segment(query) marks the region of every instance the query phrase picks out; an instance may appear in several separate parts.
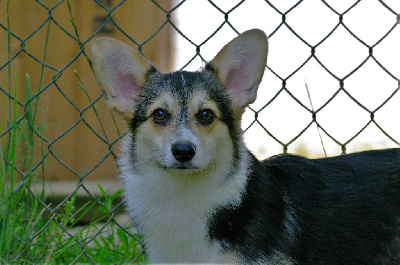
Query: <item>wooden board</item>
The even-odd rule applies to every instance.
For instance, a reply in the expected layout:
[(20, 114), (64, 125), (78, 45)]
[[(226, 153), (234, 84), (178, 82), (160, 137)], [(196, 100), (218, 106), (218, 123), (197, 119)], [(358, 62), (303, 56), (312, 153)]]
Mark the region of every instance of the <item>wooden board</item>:
[[(6, 118), (12, 116), (9, 112), (9, 92), (13, 96), (14, 78), (16, 74), (19, 101), (21, 105), (18, 109), (19, 116), (24, 114), (25, 94), (24, 80), (26, 72), (30, 75), (32, 95), (38, 94), (38, 107), (35, 124), (36, 131), (33, 164), (41, 164), (44, 156), (46, 158), (44, 164), (38, 168), (37, 173), (49, 180), (74, 180), (84, 177), (88, 179), (108, 179), (116, 177), (115, 157), (110, 153), (110, 149), (117, 153), (118, 143), (112, 144), (126, 128), (119, 117), (115, 116), (120, 132), (116, 128), (113, 117), (105, 105), (103, 98), (91, 105), (101, 94), (100, 90), (88, 62), (87, 56), (90, 56), (90, 45), (94, 32), (98, 32), (95, 37), (106, 36), (121, 40), (141, 50), (145, 56), (155, 63), (160, 70), (169, 72), (172, 64), (171, 27), (168, 23), (163, 26), (168, 15), (151, 1), (127, 1), (118, 6), (120, 1), (112, 0), (102, 0), (102, 7), (94, 1), (70, 0), (70, 12), (67, 1), (62, 2), (50, 11), (33, 0), (10, 0), (9, 12), (10, 30), (15, 36), (11, 36), (8, 46), (8, 31), (0, 28), (0, 86), (6, 93), (0, 91), (1, 112)], [(0, 1), (0, 23), (7, 28), (7, 1)], [(170, 0), (157, 1), (167, 11), (170, 7)], [(111, 12), (113, 18), (99, 31)], [(21, 147), (18, 154), (22, 159), (26, 154)], [(52, 1), (47, 0), (42, 2), (50, 9)], [(7, 128), (5, 119), (3, 119), (1, 133)], [(0, 139), (4, 146), (9, 132)], [(47, 35), (48, 37), (47, 51), (44, 51)], [(26, 172), (27, 169), (20, 164), (20, 170)], [(79, 86), (80, 81), (85, 88), (86, 92)], [(42, 66), (41, 60), (45, 60), (46, 66)], [(9, 73), (11, 73), (11, 82), (9, 82)], [(72, 24), (75, 23), (78, 33)], [(21, 145), (25, 144), (21, 139)]]

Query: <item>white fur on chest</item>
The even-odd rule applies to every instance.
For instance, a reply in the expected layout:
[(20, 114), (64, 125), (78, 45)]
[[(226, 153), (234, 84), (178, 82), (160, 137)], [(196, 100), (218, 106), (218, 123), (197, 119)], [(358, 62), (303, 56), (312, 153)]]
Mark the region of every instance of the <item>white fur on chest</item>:
[(221, 253), (218, 243), (211, 243), (207, 238), (207, 221), (210, 214), (219, 206), (229, 204), (235, 204), (239, 202), (247, 179), (247, 154), (240, 164), (239, 170), (227, 178), (227, 171), (230, 167), (227, 159), (215, 162), (218, 166), (198, 176), (185, 176), (180, 172), (168, 173), (151, 165), (131, 165), (130, 160), (130, 137), (126, 137), (123, 144), (125, 148), (119, 161), (121, 177), (124, 182), (126, 199), (128, 210), (144, 237), (150, 261), (156, 263), (229, 263), (234, 262), (228, 256)]

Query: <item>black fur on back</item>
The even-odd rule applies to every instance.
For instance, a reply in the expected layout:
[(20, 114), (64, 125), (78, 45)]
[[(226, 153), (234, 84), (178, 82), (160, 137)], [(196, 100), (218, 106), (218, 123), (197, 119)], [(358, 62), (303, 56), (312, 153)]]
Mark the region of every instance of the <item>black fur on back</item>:
[(400, 149), (390, 149), (364, 152), (324, 159), (313, 160), (291, 155), (277, 156), (261, 162), (252, 156), (251, 171), (241, 205), (233, 205), (218, 209), (209, 219), (209, 238), (221, 244), (224, 250), (238, 252), (244, 262), (256, 262), (278, 254), (295, 264), (400, 264)]

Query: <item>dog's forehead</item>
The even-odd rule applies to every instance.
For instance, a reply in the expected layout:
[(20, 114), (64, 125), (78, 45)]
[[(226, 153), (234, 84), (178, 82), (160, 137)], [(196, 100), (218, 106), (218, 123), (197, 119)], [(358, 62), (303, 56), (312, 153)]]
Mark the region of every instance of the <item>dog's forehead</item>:
[(205, 72), (198, 72), (176, 71), (178, 72), (167, 73), (165, 74), (157, 73), (152, 76), (148, 79), (149, 81), (146, 87), (147, 93), (160, 96), (164, 93), (169, 92), (182, 99), (187, 99), (192, 96), (194, 92), (199, 93), (197, 92), (203, 91), (211, 95), (213, 94), (208, 92), (211, 90), (223, 90), (220, 85), (218, 79), (212, 74)]
[(199, 72), (191, 72), (180, 71), (166, 74), (162, 74), (158, 80), (158, 84), (153, 88), (160, 89), (169, 91), (180, 98), (189, 98), (192, 94), (194, 90), (198, 91), (199, 90), (203, 90), (207, 84), (206, 85), (207, 81), (203, 74)]
[(165, 74), (158, 72), (154, 72), (148, 75), (146, 83), (138, 101), (140, 108), (148, 110), (150, 105), (164, 105), (175, 109), (179, 111), (187, 111), (189, 108), (195, 111), (201, 108), (211, 106), (206, 103), (214, 102), (218, 110), (223, 113), (223, 119), (228, 120), (232, 114), (231, 103), (228, 93), (225, 90), (214, 72), (205, 70), (196, 72), (179, 71)]

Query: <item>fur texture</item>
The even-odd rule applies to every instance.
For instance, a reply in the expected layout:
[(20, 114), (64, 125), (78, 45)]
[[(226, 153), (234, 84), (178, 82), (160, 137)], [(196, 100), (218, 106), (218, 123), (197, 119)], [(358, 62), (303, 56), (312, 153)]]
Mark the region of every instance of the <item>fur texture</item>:
[(123, 115), (129, 128), (129, 133), (123, 141), (119, 162), (120, 176), (124, 183), (127, 209), (141, 233), (145, 234), (145, 243), (150, 263), (229, 263), (252, 264), (400, 264), (400, 149), (373, 151), (325, 159), (310, 160), (302, 157), (287, 155), (274, 157), (260, 162), (247, 150), (242, 138), (241, 117), (247, 105), (254, 102), (266, 63), (268, 45), (266, 35), (261, 30), (250, 30), (232, 40), (199, 72), (180, 71), (166, 74), (161, 73), (145, 59), (125, 44), (108, 38), (99, 38), (92, 46), (94, 69), (100, 85), (106, 93), (108, 105)]

